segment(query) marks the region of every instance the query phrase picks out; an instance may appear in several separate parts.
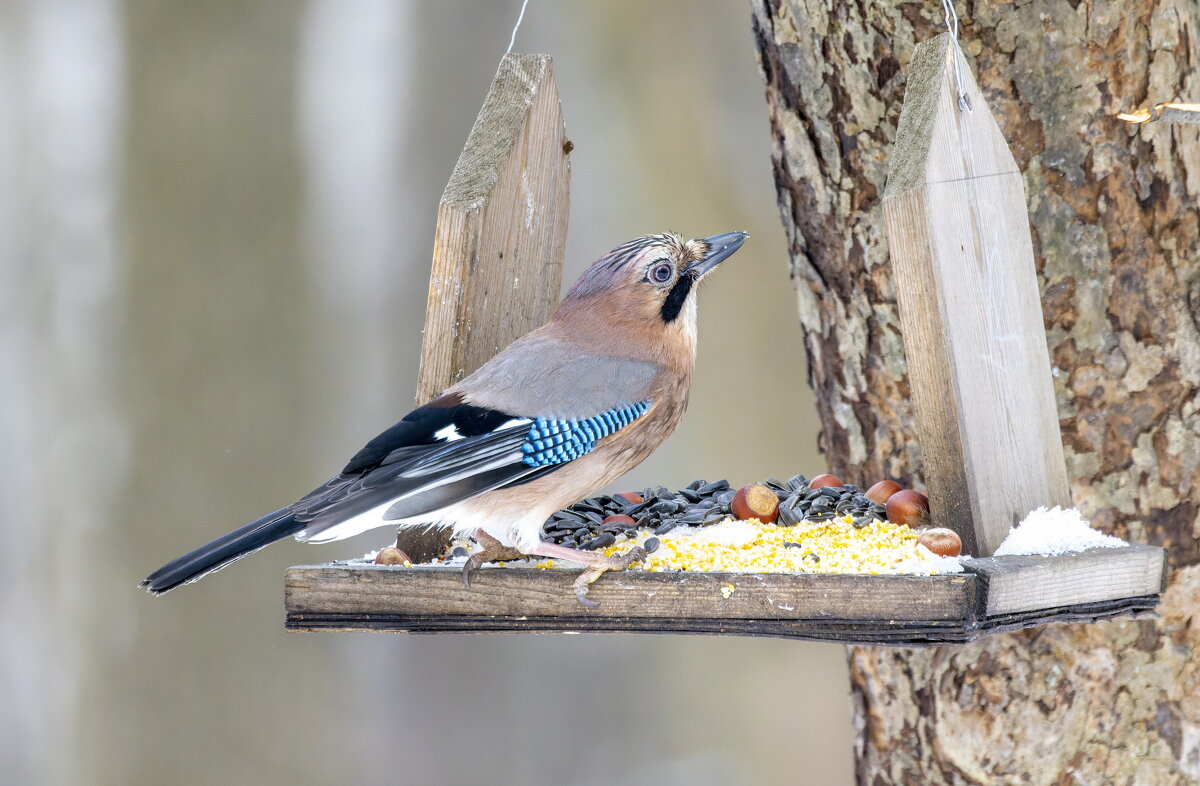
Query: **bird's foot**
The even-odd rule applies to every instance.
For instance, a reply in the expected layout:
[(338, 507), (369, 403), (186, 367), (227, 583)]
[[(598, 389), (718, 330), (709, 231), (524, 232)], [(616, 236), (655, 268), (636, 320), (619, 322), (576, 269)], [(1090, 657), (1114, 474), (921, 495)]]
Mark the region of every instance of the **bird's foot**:
[(551, 543), (541, 542), (533, 549), (532, 553), (541, 556), (564, 559), (583, 564), (585, 568), (573, 584), (574, 591), (580, 603), (586, 607), (593, 608), (600, 604), (587, 598), (589, 587), (606, 572), (612, 570), (623, 570), (636, 563), (645, 561), (648, 553), (640, 546), (636, 546), (623, 554), (611, 556), (585, 551), (581, 551)]
[(463, 568), (463, 582), (465, 587), (470, 587), (470, 572), (481, 567), (487, 562), (504, 560), (521, 559), (527, 559), (528, 555), (515, 548), (505, 546), (482, 530), (476, 530), (473, 536), (482, 548), (469, 556)]
[(648, 555), (641, 546), (635, 546), (626, 553), (609, 557), (604, 557), (605, 562), (594, 564), (587, 566), (574, 583), (573, 587), (578, 600), (583, 605), (590, 608), (596, 607), (600, 604), (587, 598), (589, 586), (608, 570), (623, 570), (636, 562), (643, 562)]

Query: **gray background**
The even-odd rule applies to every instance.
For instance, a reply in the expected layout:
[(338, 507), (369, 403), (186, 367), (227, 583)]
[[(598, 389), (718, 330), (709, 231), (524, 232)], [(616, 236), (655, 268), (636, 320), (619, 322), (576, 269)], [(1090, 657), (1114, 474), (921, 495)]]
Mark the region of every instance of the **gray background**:
[[(845, 783), (851, 779), (850, 723), (843, 649), (837, 646), (766, 640), (633, 636), (490, 636), (296, 635), (282, 631), (282, 571), (289, 565), (355, 556), (387, 542), (386, 531), (319, 548), (282, 542), (196, 585), (156, 600), (135, 589), (138, 579), (171, 557), (306, 492), (411, 406), (437, 201), (506, 45), (519, 2), (8, 0), (0, 5), (0, 483), (4, 547), (0, 552), (0, 757), (9, 783)], [(737, 2), (533, 2), (515, 49), (553, 54), (573, 153), (574, 177), (566, 280), (619, 241), (668, 228), (692, 237), (745, 228), (753, 238), (702, 292), (699, 355), (690, 411), (671, 442), (617, 486), (682, 485), (697, 477), (749, 480), (823, 471), (771, 174), (769, 128), (745, 5)]]

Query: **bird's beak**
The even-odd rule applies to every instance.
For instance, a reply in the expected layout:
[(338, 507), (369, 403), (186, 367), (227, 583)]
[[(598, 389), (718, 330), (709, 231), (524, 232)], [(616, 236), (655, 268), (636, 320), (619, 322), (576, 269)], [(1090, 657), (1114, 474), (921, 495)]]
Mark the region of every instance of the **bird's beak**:
[(713, 269), (739, 249), (748, 236), (747, 232), (731, 232), (705, 238), (705, 242), (709, 244), (710, 250), (706, 257), (693, 263), (686, 268), (685, 272), (698, 279)]

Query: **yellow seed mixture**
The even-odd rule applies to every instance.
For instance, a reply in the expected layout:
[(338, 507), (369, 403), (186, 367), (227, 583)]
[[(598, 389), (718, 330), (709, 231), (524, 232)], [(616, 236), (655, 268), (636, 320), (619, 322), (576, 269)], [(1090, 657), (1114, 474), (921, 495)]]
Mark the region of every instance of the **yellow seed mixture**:
[[(819, 523), (804, 522), (792, 527), (760, 524), (757, 520), (741, 521), (730, 518), (718, 524), (700, 528), (682, 526), (658, 538), (659, 548), (633, 570), (753, 573), (810, 573), (907, 574), (930, 575), (936, 573), (957, 572), (962, 569), (955, 560), (939, 557), (918, 544), (918, 534), (909, 527), (879, 520), (861, 529), (855, 529), (850, 516)], [(610, 556), (623, 553), (634, 546), (628, 539), (602, 550)], [(536, 567), (547, 568), (560, 567), (554, 560), (544, 560)], [(643, 530), (635, 540), (642, 545), (651, 535)]]

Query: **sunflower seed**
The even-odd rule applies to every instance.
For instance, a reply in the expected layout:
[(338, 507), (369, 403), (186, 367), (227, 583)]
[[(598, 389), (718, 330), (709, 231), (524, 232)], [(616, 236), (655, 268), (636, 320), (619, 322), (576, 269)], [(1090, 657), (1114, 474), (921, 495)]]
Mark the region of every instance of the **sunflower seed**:
[(642, 548), (646, 551), (647, 554), (654, 553), (660, 546), (660, 540), (656, 537), (650, 537), (642, 544)]
[(703, 496), (710, 496), (730, 489), (730, 483), (724, 479), (705, 484), (696, 490)]

